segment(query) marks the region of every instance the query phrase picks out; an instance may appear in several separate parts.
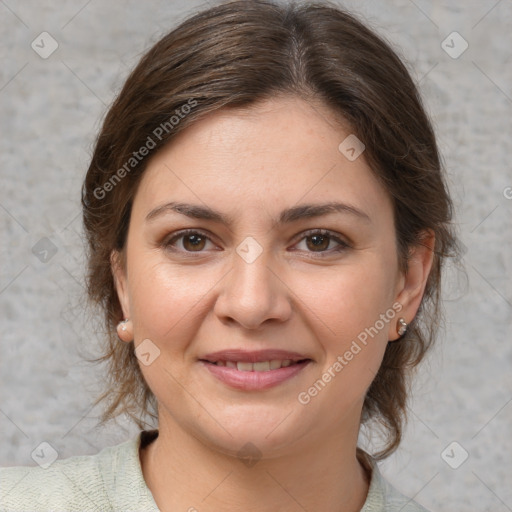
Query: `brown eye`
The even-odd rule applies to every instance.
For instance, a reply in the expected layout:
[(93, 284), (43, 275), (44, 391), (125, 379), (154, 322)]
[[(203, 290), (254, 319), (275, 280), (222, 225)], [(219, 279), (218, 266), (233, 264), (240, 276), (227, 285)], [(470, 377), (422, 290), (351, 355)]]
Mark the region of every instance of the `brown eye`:
[(209, 237), (201, 232), (193, 230), (189, 230), (187, 231), (183, 231), (177, 234), (162, 244), (165, 248), (175, 252), (190, 253), (194, 252), (198, 253), (203, 252), (207, 243), (211, 241)]
[(183, 236), (183, 247), (188, 251), (199, 251), (203, 249), (205, 244), (206, 239), (202, 235), (196, 234), (191, 234)]
[(319, 251), (325, 250), (328, 248), (330, 241), (330, 236), (316, 234), (306, 237), (306, 240), (310, 239), (311, 243), (306, 243), (307, 247), (312, 250), (321, 250)]
[(303, 238), (299, 242), (298, 246), (304, 244), (305, 248), (298, 248), (308, 253), (318, 253), (318, 256), (326, 256), (341, 252), (350, 248), (349, 244), (339, 237), (336, 233), (325, 230), (312, 230), (303, 234)]

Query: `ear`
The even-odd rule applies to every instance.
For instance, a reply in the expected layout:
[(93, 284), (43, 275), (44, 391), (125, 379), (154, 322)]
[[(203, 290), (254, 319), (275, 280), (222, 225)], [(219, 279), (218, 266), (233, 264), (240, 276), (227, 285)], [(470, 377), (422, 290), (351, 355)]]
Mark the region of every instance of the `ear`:
[(130, 311), (130, 307), (125, 266), (122, 255), (119, 251), (113, 250), (110, 256), (111, 270), (113, 275), (115, 287), (122, 310), (124, 318), (131, 318)]
[[(435, 233), (431, 230), (425, 230), (422, 234), (419, 243), (411, 248), (407, 265), (407, 271), (401, 275), (398, 283), (395, 297), (395, 301), (402, 305), (399, 316), (409, 323), (413, 320), (420, 306), (433, 262), (435, 242)], [(388, 340), (393, 341), (399, 338), (396, 323), (391, 323), (388, 336)]]

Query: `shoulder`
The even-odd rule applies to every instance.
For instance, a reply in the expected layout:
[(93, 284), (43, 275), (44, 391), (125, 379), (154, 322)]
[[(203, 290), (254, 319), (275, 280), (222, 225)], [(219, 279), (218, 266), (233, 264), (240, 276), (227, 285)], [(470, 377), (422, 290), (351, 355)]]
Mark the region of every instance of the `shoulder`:
[(119, 446), (104, 449), (99, 454), (88, 456), (75, 456), (65, 459), (57, 460), (47, 468), (36, 466), (0, 468), (0, 510), (4, 511), (39, 510), (58, 509), (73, 510), (83, 506), (83, 510), (107, 509), (104, 504), (108, 504), (108, 498), (102, 476), (105, 465)]
[(97, 456), (78, 456), (62, 460), (58, 460), (45, 469), (41, 467), (13, 467), (0, 469), (0, 496), (1, 510), (43, 510), (48, 508), (69, 507), (74, 507), (89, 499), (100, 504), (104, 502), (105, 492), (102, 485)]
[(105, 448), (96, 455), (76, 456), (56, 461), (47, 468), (22, 466), (0, 468), (0, 512), (18, 512), (30, 510), (103, 511), (120, 510), (115, 496), (122, 496), (124, 510), (129, 510), (132, 503), (136, 508), (132, 510), (144, 510), (138, 507), (140, 503), (148, 500), (148, 496), (144, 494), (145, 486), (138, 459), (139, 437), (118, 445)]
[(377, 464), (373, 461), (372, 466), (372, 475), (368, 495), (361, 512), (429, 512), (428, 510), (409, 498), (402, 494), (386, 480), (382, 475)]

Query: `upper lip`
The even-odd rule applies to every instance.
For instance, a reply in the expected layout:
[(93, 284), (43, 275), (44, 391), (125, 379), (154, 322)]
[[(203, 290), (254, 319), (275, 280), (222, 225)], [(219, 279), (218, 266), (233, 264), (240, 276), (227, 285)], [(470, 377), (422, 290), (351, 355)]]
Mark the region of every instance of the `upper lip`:
[(253, 362), (251, 363), (275, 360), (290, 360), (295, 362), (300, 360), (311, 359), (304, 355), (299, 353), (276, 349), (269, 349), (257, 351), (249, 351), (238, 349), (229, 349), (208, 354), (200, 358), (201, 360), (215, 363), (219, 361), (246, 362)]

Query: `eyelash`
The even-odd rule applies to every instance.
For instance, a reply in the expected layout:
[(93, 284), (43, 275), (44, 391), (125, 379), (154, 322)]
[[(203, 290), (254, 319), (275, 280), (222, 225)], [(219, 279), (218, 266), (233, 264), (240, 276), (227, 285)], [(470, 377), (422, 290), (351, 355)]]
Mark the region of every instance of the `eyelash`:
[[(339, 245), (337, 248), (326, 251), (306, 251), (315, 258), (323, 258), (323, 255), (330, 255), (334, 253), (338, 253), (350, 248), (349, 244), (337, 236), (335, 232), (323, 229), (314, 229), (301, 233), (302, 237), (298, 240), (297, 244), (306, 238), (316, 235), (326, 236), (332, 241), (336, 241)], [(204, 232), (194, 229), (188, 229), (179, 232), (163, 243), (164, 248), (168, 249), (174, 252), (180, 252), (193, 255), (194, 254), (201, 254), (205, 251), (195, 251), (177, 250), (173, 245), (176, 241), (189, 235), (199, 235), (211, 242), (211, 238)]]

